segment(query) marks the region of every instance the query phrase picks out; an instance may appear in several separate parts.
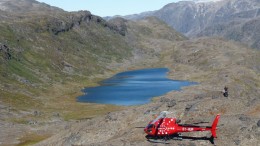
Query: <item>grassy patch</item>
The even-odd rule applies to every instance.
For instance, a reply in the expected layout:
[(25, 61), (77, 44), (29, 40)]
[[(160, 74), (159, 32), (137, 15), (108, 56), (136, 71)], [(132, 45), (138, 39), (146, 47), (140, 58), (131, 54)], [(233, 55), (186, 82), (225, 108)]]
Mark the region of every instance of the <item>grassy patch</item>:
[(19, 110), (25, 110), (32, 109), (36, 107), (41, 107), (41, 103), (37, 100), (36, 100), (31, 97), (18, 93), (3, 91), (0, 91), (1, 95), (0, 96), (0, 100), (5, 103), (5, 104), (10, 106), (13, 107), (14, 107)]
[(18, 140), (21, 142), (16, 146), (28, 146), (33, 145), (41, 141), (50, 137), (50, 135), (45, 135), (31, 134), (27, 134)]
[(156, 102), (160, 100), (161, 98), (161, 96), (157, 96), (152, 98), (151, 97), (151, 102)]
[(0, 24), (0, 32), (1, 36), (0, 37), (0, 41), (7, 42), (8, 42), (8, 44), (13, 46), (15, 42), (14, 39), (15, 41), (15, 35), (14, 33), (8, 25), (9, 24)]
[(28, 80), (32, 82), (39, 82), (38, 78), (34, 76), (34, 75), (30, 70), (25, 67), (19, 62), (12, 60), (10, 61), (9, 62), (9, 66), (10, 72), (11, 72), (22, 77), (23, 77)]
[(83, 104), (85, 103), (72, 103), (74, 104), (70, 104), (70, 110), (65, 109), (66, 113), (64, 113), (62, 117), (67, 121), (70, 120), (78, 120), (91, 118), (96, 117), (96, 116), (105, 114), (109, 112), (115, 111), (120, 109), (124, 109), (122, 107), (120, 108), (119, 106), (107, 105), (87, 104), (89, 103)]
[[(80, 92), (80, 88), (82, 84), (78, 83), (74, 83), (73, 86), (71, 82), (71, 84), (58, 85), (54, 85), (52, 89), (56, 91), (49, 92), (48, 94), (51, 94), (55, 96), (53, 97), (48, 97), (52, 99), (48, 101), (46, 101), (46, 106), (48, 106), (48, 108), (44, 109), (46, 113), (53, 114), (54, 112), (58, 112), (63, 119), (67, 121), (70, 120), (77, 120), (91, 118), (100, 115), (105, 114), (112, 111), (121, 110), (123, 109), (123, 107), (111, 105), (106, 105), (87, 103), (76, 102), (76, 97), (82, 95), (82, 92)], [(86, 81), (83, 85), (92, 86), (98, 85), (96, 84)], [(58, 96), (58, 91), (62, 91), (60, 92), (64, 94), (59, 95)]]

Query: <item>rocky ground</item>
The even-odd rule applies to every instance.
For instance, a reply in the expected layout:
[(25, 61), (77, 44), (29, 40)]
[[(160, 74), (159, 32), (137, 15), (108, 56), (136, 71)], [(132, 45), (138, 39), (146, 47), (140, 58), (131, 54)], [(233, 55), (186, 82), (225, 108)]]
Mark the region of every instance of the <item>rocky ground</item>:
[[(25, 112), (11, 112), (15, 109), (7, 106), (1, 106), (1, 119), (7, 119), (3, 116), (14, 117), (35, 116), (36, 118), (29, 121), (18, 121), (19, 125), (5, 120), (1, 121), (0, 141), (0, 145), (14, 145), (19, 143), (22, 145), (34, 144), (38, 141), (45, 140), (35, 145), (100, 145), (165, 145), (165, 143), (153, 143), (146, 140), (143, 130), (147, 123), (162, 111), (170, 111), (169, 117), (176, 117), (182, 120), (181, 123), (187, 124), (192, 123), (202, 123), (202, 125), (210, 125), (216, 114), (221, 114), (217, 132), (218, 138), (214, 140), (216, 145), (245, 145), (256, 146), (260, 141), (260, 111), (259, 88), (260, 84), (259, 71), (259, 51), (250, 49), (242, 46), (238, 43), (230, 42), (220, 39), (200, 38), (202, 39), (183, 41), (176, 43), (164, 42), (164, 47), (158, 49), (160, 53), (159, 59), (150, 59), (144, 60), (139, 58), (133, 62), (127, 62), (128, 65), (137, 63), (136, 68), (146, 67), (149, 63), (153, 67), (168, 67), (170, 70), (168, 77), (174, 79), (197, 81), (198, 85), (183, 88), (183, 90), (171, 92), (163, 96), (154, 98), (151, 103), (139, 106), (131, 106), (116, 112), (111, 112), (105, 115), (90, 119), (85, 119), (74, 121), (65, 121), (57, 112), (50, 120), (40, 120), (43, 113), (37, 111)], [(166, 144), (185, 146), (202, 145), (213, 145), (205, 136), (210, 137), (210, 132), (197, 132), (195, 133), (185, 133), (186, 139), (168, 141)], [(229, 86), (229, 97), (224, 97), (221, 92), (225, 86)], [(112, 67), (121, 66), (118, 64)]]
[[(235, 97), (231, 95), (227, 98), (218, 93), (206, 92), (201, 94), (197, 91), (208, 90), (208, 88), (201, 85), (197, 85), (192, 87), (188, 87), (182, 91), (178, 92), (172, 92), (162, 97), (158, 98), (158, 100), (150, 104), (138, 107), (131, 107), (127, 110), (111, 113), (104, 116), (75, 124), (74, 124), (68, 129), (61, 132), (55, 136), (37, 145), (150, 145), (154, 143), (146, 141), (142, 126), (143, 128), (153, 117), (153, 115), (165, 110), (166, 110), (172, 113), (168, 116), (175, 116), (181, 118), (183, 123), (190, 123), (209, 122), (205, 125), (209, 125), (217, 113), (221, 113), (221, 119), (218, 126), (218, 132), (217, 130), (218, 137), (215, 141), (215, 145), (257, 145), (259, 141), (260, 128), (257, 124), (259, 117), (259, 109), (257, 112), (257, 106), (249, 109), (252, 110), (256, 110), (256, 115), (252, 115), (247, 113), (248, 108), (247, 108)], [(178, 141), (174, 140), (169, 142), (170, 144), (177, 145), (209, 145), (211, 144), (209, 140), (198, 140), (186, 139), (188, 140)], [(198, 138), (206, 136), (211, 136), (209, 132), (199, 133), (185, 134), (184, 135)], [(161, 144), (153, 144), (157, 146)]]
[[(259, 97), (260, 93), (259, 89), (260, 85), (259, 66), (259, 51), (246, 48), (236, 43), (230, 42), (220, 39), (207, 39), (201, 38), (201, 39), (179, 42), (166, 51), (161, 54), (161, 60), (157, 65), (163, 65), (170, 68), (169, 77), (173, 79), (190, 80), (199, 82), (198, 85), (183, 88), (181, 91), (174, 91), (160, 97), (156, 97), (151, 103), (139, 106), (133, 106), (129, 107), (125, 110), (110, 113), (96, 118), (79, 121), (70, 125), (65, 129), (60, 131), (55, 135), (37, 144), (37, 146), (52, 145), (165, 145), (165, 142), (157, 143), (148, 142), (145, 137), (147, 135), (142, 131), (149, 121), (162, 111), (170, 111), (169, 117), (173, 116), (183, 120), (180, 122), (185, 124), (194, 123), (202, 123), (204, 125), (210, 125), (216, 114), (221, 114), (217, 132), (218, 137), (215, 141), (215, 145), (243, 145), (257, 146), (260, 141), (260, 102)], [(189, 146), (200, 145), (212, 145), (209, 140), (204, 137), (210, 137), (210, 132), (195, 132), (182, 134), (192, 139), (172, 140), (166, 143), (172, 145)], [(223, 86), (229, 86), (229, 96), (225, 98), (222, 94)]]

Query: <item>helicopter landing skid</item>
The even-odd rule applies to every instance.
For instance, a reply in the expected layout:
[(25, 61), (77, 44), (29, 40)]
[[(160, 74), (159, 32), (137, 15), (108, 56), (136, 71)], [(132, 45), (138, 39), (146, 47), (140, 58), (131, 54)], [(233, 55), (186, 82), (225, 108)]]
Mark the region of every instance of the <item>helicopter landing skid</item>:
[(182, 141), (183, 139), (181, 134), (177, 134), (173, 135), (161, 136), (160, 137), (156, 136), (151, 136), (147, 135), (147, 137), (146, 135), (147, 141), (155, 143), (166, 143), (167, 145), (166, 141), (173, 140), (178, 140)]

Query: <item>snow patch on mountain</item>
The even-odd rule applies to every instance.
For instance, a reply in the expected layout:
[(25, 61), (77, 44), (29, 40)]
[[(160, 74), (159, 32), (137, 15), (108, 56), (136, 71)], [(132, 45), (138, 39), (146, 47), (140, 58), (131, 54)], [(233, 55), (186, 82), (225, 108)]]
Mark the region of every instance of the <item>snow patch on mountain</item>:
[(222, 0), (182, 0), (185, 1), (192, 1), (196, 3), (200, 3), (213, 2), (224, 1)]

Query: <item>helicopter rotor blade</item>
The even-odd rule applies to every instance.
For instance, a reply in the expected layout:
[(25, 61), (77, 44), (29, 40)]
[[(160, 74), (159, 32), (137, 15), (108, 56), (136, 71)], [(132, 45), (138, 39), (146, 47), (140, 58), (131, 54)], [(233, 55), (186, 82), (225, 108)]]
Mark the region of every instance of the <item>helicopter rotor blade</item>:
[(167, 111), (162, 111), (158, 117), (151, 122), (151, 124), (153, 124), (157, 121), (162, 118), (165, 118), (166, 116), (169, 112)]
[(137, 128), (143, 128), (144, 129), (146, 127), (140, 127), (142, 126), (138, 127), (134, 127)]
[(209, 122), (194, 122), (196, 123), (191, 123), (197, 125), (198, 124), (202, 124), (211, 123)]

